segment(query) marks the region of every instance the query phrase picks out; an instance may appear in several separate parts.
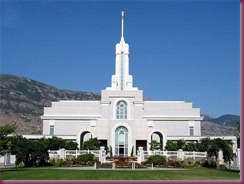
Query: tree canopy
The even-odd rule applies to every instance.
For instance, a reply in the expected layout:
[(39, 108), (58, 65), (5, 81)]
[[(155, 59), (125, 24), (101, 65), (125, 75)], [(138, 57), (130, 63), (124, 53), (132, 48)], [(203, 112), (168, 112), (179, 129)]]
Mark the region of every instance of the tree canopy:
[(161, 143), (155, 140), (153, 140), (149, 143), (150, 145), (150, 150), (160, 150), (161, 148)]
[(84, 141), (82, 145), (82, 149), (87, 150), (99, 150), (100, 148), (100, 141), (96, 138), (98, 137), (93, 137), (95, 138), (91, 138), (86, 141)]
[(7, 136), (12, 133), (15, 132), (16, 126), (14, 125), (4, 125), (6, 126), (1, 126), (0, 129), (0, 155), (4, 155), (5, 153), (9, 151), (9, 141)]

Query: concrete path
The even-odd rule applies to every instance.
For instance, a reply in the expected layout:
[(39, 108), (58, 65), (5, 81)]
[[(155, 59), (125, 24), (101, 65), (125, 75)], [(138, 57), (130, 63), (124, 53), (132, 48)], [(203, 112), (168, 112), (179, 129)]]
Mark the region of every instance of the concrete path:
[(55, 169), (59, 169), (72, 170), (112, 170), (116, 171), (125, 170), (140, 171), (145, 170), (143, 171), (156, 170), (188, 170), (190, 169), (180, 168), (160, 168), (154, 167), (153, 169), (149, 167), (147, 168), (138, 168), (134, 169), (128, 168), (118, 168), (114, 169), (110, 168), (96, 168), (96, 169), (92, 166), (93, 167), (63, 167), (53, 168)]

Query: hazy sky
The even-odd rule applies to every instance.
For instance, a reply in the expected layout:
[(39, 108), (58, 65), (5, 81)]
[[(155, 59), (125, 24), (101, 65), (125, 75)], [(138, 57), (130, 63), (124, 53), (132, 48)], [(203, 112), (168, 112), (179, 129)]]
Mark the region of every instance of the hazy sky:
[(120, 41), (121, 29), (121, 10), (125, 10), (125, 41), (130, 45), (130, 72), (134, 80), (134, 86), (144, 91), (144, 95), (152, 100), (181, 101), (193, 102), (193, 107), (201, 108), (201, 112), (217, 117), (224, 114), (240, 114), (240, 7), (239, 0), (205, 0), (185, 1), (181, 0), (165, 1), (82, 1), (75, 0), (71, 1), (46, 0), (38, 1), (9, 1), (1, 0), (1, 73), (17, 75), (29, 78), (53, 85), (59, 88), (80, 91), (88, 91), (100, 93), (100, 91), (111, 85), (111, 77), (115, 71), (115, 44)]

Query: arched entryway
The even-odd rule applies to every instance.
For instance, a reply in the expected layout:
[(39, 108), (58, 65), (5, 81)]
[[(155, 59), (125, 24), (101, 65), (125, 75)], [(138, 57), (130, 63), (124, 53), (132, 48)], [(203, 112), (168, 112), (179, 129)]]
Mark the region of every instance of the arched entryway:
[(81, 133), (80, 136), (80, 150), (82, 147), (83, 142), (84, 142), (90, 139), (91, 137), (92, 139), (92, 133), (88, 131), (85, 131)]
[(163, 141), (163, 136), (161, 132), (156, 131), (152, 133), (151, 136), (151, 137), (150, 141), (151, 139), (150, 143), (153, 139), (154, 140), (160, 143), (161, 144), (160, 149), (161, 150), (163, 150), (163, 144), (164, 146)]
[(120, 127), (116, 128), (115, 133), (115, 155), (127, 156), (128, 154), (128, 130), (127, 128), (123, 126), (118, 126)]

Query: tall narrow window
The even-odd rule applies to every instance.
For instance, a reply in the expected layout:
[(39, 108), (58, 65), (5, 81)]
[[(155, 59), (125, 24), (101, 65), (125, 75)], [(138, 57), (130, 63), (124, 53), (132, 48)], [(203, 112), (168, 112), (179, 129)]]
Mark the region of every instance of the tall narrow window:
[(192, 126), (189, 127), (190, 135), (190, 136), (194, 136), (194, 127)]
[(121, 82), (120, 90), (123, 90), (124, 88), (124, 55), (122, 51), (121, 54), (121, 69), (120, 73), (121, 73), (120, 77), (121, 79), (119, 80), (121, 80), (120, 84)]
[(126, 128), (122, 126), (118, 127), (115, 131), (115, 155), (124, 155), (122, 156), (128, 155), (128, 132), (127, 128)]
[(50, 135), (54, 135), (54, 126), (50, 126)]
[(119, 119), (127, 119), (127, 106), (126, 102), (122, 101), (121, 101), (117, 103), (116, 110), (116, 118)]

